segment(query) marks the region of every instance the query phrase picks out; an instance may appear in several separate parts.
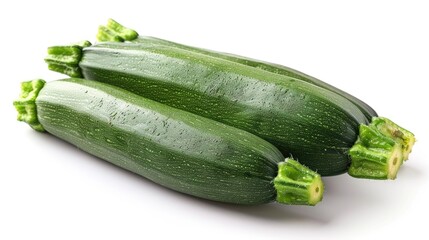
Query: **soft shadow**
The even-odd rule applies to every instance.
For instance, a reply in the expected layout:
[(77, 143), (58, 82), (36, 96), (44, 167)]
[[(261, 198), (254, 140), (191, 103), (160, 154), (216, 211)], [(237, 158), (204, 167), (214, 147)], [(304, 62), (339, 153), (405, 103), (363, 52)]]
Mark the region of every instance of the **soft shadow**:
[[(398, 175), (398, 179), (394, 181), (387, 181), (360, 179), (353, 178), (346, 174), (330, 177), (324, 177), (325, 189), (324, 198), (322, 202), (315, 206), (291, 206), (275, 203), (253, 206), (247, 206), (221, 203), (194, 197), (174, 191), (170, 190), (140, 176), (118, 167), (108, 162), (93, 156), (90, 158), (85, 158), (85, 162), (90, 159), (106, 167), (114, 169), (125, 178), (127, 178), (132, 181), (138, 181), (144, 184), (149, 184), (152, 188), (162, 189), (163, 193), (167, 195), (176, 201), (190, 202), (192, 206), (211, 209), (217, 212), (225, 212), (225, 214), (242, 215), (264, 221), (271, 222), (305, 222), (320, 225), (326, 225), (341, 218), (345, 215), (354, 215), (358, 216), (362, 215), (362, 211), (368, 211), (368, 209), (376, 209), (389, 208), (385, 205), (403, 204), (402, 194), (410, 189), (407, 189), (415, 183), (419, 182), (423, 175), (419, 169), (409, 166), (405, 163)], [(45, 144), (50, 144), (60, 148), (72, 148), (77, 149), (76, 147), (49, 134), (42, 134), (40, 137)]]
[(401, 168), (399, 173), (398, 174), (398, 178), (419, 178), (423, 177), (423, 173), (420, 168), (415, 167), (412, 163), (405, 162), (403, 166)]
[(316, 213), (324, 206), (297, 206), (283, 205), (275, 202), (261, 205), (255, 205), (251, 206), (245, 205), (239, 205), (216, 202), (208, 200), (195, 198), (187, 195), (180, 194), (188, 200), (201, 207), (208, 208), (217, 212), (221, 211), (226, 213), (224, 214), (241, 215), (246, 216), (246, 219), (250, 217), (269, 222), (309, 222), (320, 225), (327, 224), (330, 220), (321, 215)]
[[(190, 205), (198, 207), (211, 209), (217, 212), (223, 211), (225, 214), (242, 215), (268, 221), (293, 221), (297, 222), (301, 221), (312, 222), (319, 224), (325, 223), (330, 220), (318, 213), (322, 207), (324, 209), (323, 203), (320, 203), (316, 206), (292, 206), (275, 203), (271, 203), (260, 205), (255, 205), (251, 206), (222, 203), (190, 196), (161, 186), (145, 178), (121, 168), (118, 167), (104, 160), (89, 154), (69, 143), (50, 134), (42, 134), (32, 131), (33, 132), (28, 134), (37, 134), (39, 139), (40, 139), (38, 144), (50, 144), (57, 150), (62, 148), (64, 152), (77, 150), (91, 157), (80, 158), (86, 161), (93, 161), (92, 163), (100, 164), (100, 167), (104, 167), (117, 172), (122, 178), (126, 178), (131, 181), (137, 181), (143, 184), (150, 185), (170, 197), (176, 201), (190, 202)], [(59, 161), (64, 161), (68, 158), (64, 158)], [(79, 161), (79, 159), (73, 159), (73, 161)]]

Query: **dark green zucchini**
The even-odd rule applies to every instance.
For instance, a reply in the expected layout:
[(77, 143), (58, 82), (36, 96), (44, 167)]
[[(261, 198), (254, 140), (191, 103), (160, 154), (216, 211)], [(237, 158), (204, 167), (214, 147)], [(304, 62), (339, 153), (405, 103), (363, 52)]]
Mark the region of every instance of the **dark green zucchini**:
[(48, 132), (75, 145), (85, 151), (123, 168), (138, 174), (168, 188), (202, 198), (218, 201), (239, 204), (261, 204), (277, 200), (279, 203), (313, 205), (322, 200), (323, 188), (320, 175), (301, 165), (292, 159), (285, 160), (281, 153), (271, 144), (247, 132), (183, 111), (140, 97), (122, 89), (98, 82), (80, 79), (67, 79), (45, 83), (42, 79), (23, 83), (21, 96), (14, 104), (19, 113), (18, 119), (29, 123), (35, 130)]
[(131, 29), (123, 27), (122, 25), (112, 19), (109, 19), (106, 26), (100, 26), (98, 31), (97, 40), (101, 42), (112, 41), (116, 42), (131, 41), (129, 42), (150, 45), (159, 45), (170, 46), (214, 57), (223, 59), (275, 73), (291, 77), (305, 81), (325, 89), (332, 91), (341, 95), (346, 98), (358, 107), (365, 115), (368, 119), (370, 121), (372, 117), (376, 117), (377, 113), (368, 104), (346, 92), (318, 79), (291, 68), (277, 64), (262, 61), (228, 53), (219, 52), (211, 50), (193, 47), (158, 38), (147, 36), (141, 36), (135, 31)]
[[(90, 47), (83, 48), (77, 45), (53, 47), (49, 48), (46, 60), (51, 70), (66, 73), (72, 76), (81, 75), (86, 78), (114, 85), (159, 102), (203, 116), (250, 132), (274, 144), (286, 156), (291, 155), (305, 165), (323, 175), (335, 175), (348, 171), (351, 176), (378, 179), (395, 178), (398, 168), (392, 168), (391, 165), (400, 166), (407, 151), (411, 151), (414, 135), (390, 122), (385, 122), (389, 131), (368, 140), (360, 131), (360, 126), (369, 124), (376, 132), (381, 131), (369, 123), (367, 118), (357, 106), (341, 95), (307, 82), (234, 62), (168, 46), (121, 43), (101, 43)], [(363, 147), (349, 151), (355, 144)], [(390, 142), (382, 146), (375, 141)], [(400, 132), (400, 136), (389, 132)], [(358, 141), (359, 136), (366, 141)], [(395, 151), (403, 147), (405, 151)], [(389, 139), (395, 140), (392, 145)], [(388, 169), (396, 169), (393, 173)], [(375, 153), (370, 156), (367, 152)], [(402, 138), (411, 140), (403, 141)], [(80, 54), (74, 54), (80, 50)]]

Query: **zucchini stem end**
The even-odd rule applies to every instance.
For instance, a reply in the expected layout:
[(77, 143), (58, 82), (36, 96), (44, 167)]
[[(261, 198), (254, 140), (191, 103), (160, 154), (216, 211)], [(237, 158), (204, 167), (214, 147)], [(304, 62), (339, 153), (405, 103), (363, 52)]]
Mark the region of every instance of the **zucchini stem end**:
[(283, 162), (279, 163), (278, 168), (279, 168), (277, 177), (274, 180), (274, 186), (277, 191), (277, 195), (276, 199), (279, 203), (295, 205), (307, 205), (314, 206), (323, 199), (324, 186), (320, 175), (293, 159), (288, 158)]
[(40, 123), (37, 116), (37, 112), (36, 99), (39, 93), (44, 86), (46, 82), (41, 79), (37, 79), (31, 81), (21, 82), (21, 92), (19, 98), (13, 102), (13, 103), (18, 113), (17, 121), (22, 121), (27, 123), (35, 130), (40, 132), (44, 132), (45, 130), (43, 126)]

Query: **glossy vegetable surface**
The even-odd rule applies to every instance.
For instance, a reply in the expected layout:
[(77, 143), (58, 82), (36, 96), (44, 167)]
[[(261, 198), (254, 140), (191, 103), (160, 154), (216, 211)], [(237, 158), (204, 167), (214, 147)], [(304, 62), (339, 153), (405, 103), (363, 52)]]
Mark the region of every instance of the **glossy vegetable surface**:
[(264, 70), (270, 72), (299, 79), (303, 81), (308, 82), (320, 87), (339, 94), (346, 98), (354, 104), (365, 114), (369, 121), (370, 121), (372, 117), (376, 117), (377, 113), (367, 104), (361, 100), (344, 91), (316, 78), (291, 68), (279, 64), (271, 63), (238, 55), (199, 48), (174, 42), (154, 37), (140, 35), (135, 31), (125, 27), (112, 19), (109, 19), (106, 26), (100, 26), (99, 31), (96, 39), (101, 42), (119, 42), (130, 41), (128, 42), (149, 45), (169, 46), (193, 52), (207, 55), (213, 57), (218, 58)]
[[(367, 145), (363, 153), (350, 152), (351, 147), (359, 143), (360, 126), (369, 124), (368, 118), (357, 106), (341, 95), (308, 82), (222, 59), (168, 46), (121, 43), (101, 43), (89, 47), (73, 46), (58, 46), (49, 48), (47, 60), (50, 69), (65, 73), (64, 68), (72, 69), (72, 75), (81, 75), (88, 79), (104, 82), (133, 92), (141, 96), (221, 122), (247, 131), (259, 136), (273, 144), (286, 156), (291, 155), (307, 166), (323, 175), (335, 175), (348, 171), (352, 176), (377, 179), (394, 178), (399, 167), (388, 167), (394, 163), (400, 166), (411, 147), (409, 143), (414, 141), (405, 141), (387, 133), (389, 139), (394, 139), (397, 143), (383, 153), (380, 161), (382, 166), (370, 164), (359, 164), (363, 161), (373, 161), (362, 157), (374, 147)], [(408, 139), (414, 139), (413, 135), (390, 121), (386, 129), (399, 132)], [(398, 157), (395, 148), (407, 149)], [(71, 47), (73, 53), (81, 51), (78, 55), (69, 55)], [(358, 171), (350, 170), (350, 167), (361, 169)], [(69, 63), (62, 59), (73, 59)], [(397, 161), (390, 160), (399, 157)]]
[(67, 79), (45, 83), (42, 79), (23, 83), (21, 97), (13, 103), (19, 112), (18, 119), (29, 123), (35, 130), (48, 132), (94, 155), (176, 191), (211, 200), (240, 204), (258, 204), (276, 201), (287, 204), (297, 204), (314, 205), (322, 199), (323, 187), (320, 176), (292, 159), (285, 159), (273, 145), (252, 134), (200, 116), (176, 109), (136, 95), (122, 89), (98, 82), (80, 79)]

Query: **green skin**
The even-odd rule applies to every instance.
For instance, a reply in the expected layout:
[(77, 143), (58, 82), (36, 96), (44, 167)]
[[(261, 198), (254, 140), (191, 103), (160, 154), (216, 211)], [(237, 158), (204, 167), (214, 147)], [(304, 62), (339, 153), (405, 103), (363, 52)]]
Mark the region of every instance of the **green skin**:
[[(335, 175), (348, 171), (353, 177), (379, 179), (394, 179), (400, 167), (392, 167), (393, 163), (401, 164), (411, 150), (414, 139), (414, 135), (385, 118), (378, 118), (369, 125), (366, 116), (352, 103), (342, 96), (333, 92), (303, 81), (225, 60), (166, 46), (117, 43), (102, 43), (91, 47), (73, 46), (56, 46), (48, 49), (49, 56), (45, 59), (51, 70), (111, 84), (151, 99), (210, 118), (255, 134), (270, 142), (280, 149), (284, 155), (292, 155), (305, 165), (323, 175)], [(385, 145), (386, 149), (381, 149), (379, 145), (363, 144), (358, 140), (365, 137), (360, 128), (366, 125), (374, 127), (389, 139), (394, 140), (398, 146)], [(401, 156), (395, 156), (398, 148), (408, 149), (403, 151)], [(79, 54), (69, 50), (70, 47), (82, 50)], [(375, 156), (380, 164), (372, 164)], [(353, 148), (356, 144), (362, 148)], [(393, 161), (393, 157), (400, 160)], [(381, 137), (380, 141), (387, 140)], [(405, 138), (396, 137), (400, 135)]]
[[(100, 42), (108, 41), (119, 42), (129, 41), (129, 42), (147, 45), (154, 45), (169, 46), (213, 57), (218, 58), (268, 71), (274, 73), (295, 78), (312, 84), (339, 94), (341, 95), (357, 106), (367, 118), (373, 128), (387, 136), (401, 142), (402, 154), (402, 159), (407, 160), (414, 144), (416, 140), (413, 134), (407, 130), (397, 125), (387, 118), (379, 117), (375, 111), (369, 105), (357, 98), (339, 89), (320, 80), (291, 68), (276, 64), (262, 61), (228, 53), (218, 52), (206, 49), (198, 48), (181, 44), (166, 40), (148, 36), (140, 36), (135, 30), (127, 28), (112, 19), (108, 19), (106, 26), (100, 26), (96, 39)], [(356, 148), (349, 152), (352, 158), (354, 157), (356, 163)], [(355, 165), (352, 161), (352, 170), (348, 173), (354, 172)], [(366, 169), (366, 171), (372, 169)], [(363, 169), (361, 168), (358, 172)]]
[[(123, 42), (131, 39), (135, 44), (124, 44), (107, 43), (89, 47), (89, 42), (68, 46), (57, 46), (49, 48), (46, 60), (50, 69), (71, 76), (82, 77), (112, 84), (157, 101), (204, 116), (253, 133), (276, 145), (284, 155), (292, 155), (311, 168), (324, 175), (335, 175), (347, 171), (354, 177), (378, 179), (394, 179), (402, 161), (407, 159), (416, 138), (412, 133), (385, 118), (377, 117), (373, 109), (358, 99), (319, 80), (289, 68), (239, 56), (195, 48), (151, 37), (139, 37), (134, 30), (125, 28), (113, 20), (109, 20), (107, 27), (101, 26), (97, 38), (101, 41)], [(362, 126), (367, 126), (378, 133), (366, 136), (369, 132)], [(74, 51), (70, 53), (70, 47), (80, 50), (78, 54)], [(373, 143), (378, 141), (387, 143), (381, 145)]]
[(334, 175), (346, 172), (350, 164), (348, 151), (356, 141), (360, 124), (368, 124), (367, 118), (357, 107), (342, 96), (300, 80), (264, 71), (228, 61), (165, 46), (143, 46), (136, 44), (112, 43), (103, 43), (90, 47), (84, 48), (79, 66), (85, 78), (111, 84), (165, 104), (197, 114), (250, 132), (272, 143), (286, 156), (292, 155), (305, 165), (323, 175)]
[[(290, 204), (314, 205), (322, 199), (323, 187), (320, 176), (292, 159), (285, 160), (281, 153), (271, 144), (247, 132), (183, 111), (140, 97), (122, 89), (98, 82), (79, 79), (67, 79), (50, 82), (46, 84), (41, 80), (23, 83), (23, 92), (20, 99), (13, 102), (19, 113), (18, 119), (29, 123), (37, 131), (46, 131), (78, 147), (87, 152), (123, 168), (138, 174), (168, 188), (184, 193), (211, 200), (239, 204), (259, 204), (271, 202), (276, 200), (281, 203)], [(34, 109), (28, 112), (24, 109)]]
[(140, 36), (136, 31), (124, 27), (117, 22), (111, 19), (109, 19), (106, 26), (100, 26), (97, 38), (98, 42), (121, 42), (128, 41), (139, 44), (152, 45), (169, 46), (173, 47), (222, 59), (265, 70), (266, 71), (291, 77), (307, 82), (339, 94), (346, 98), (358, 107), (365, 115), (369, 121), (378, 114), (368, 105), (364, 102), (357, 98), (325, 82), (296, 70), (288, 67), (277, 64), (262, 61), (228, 53), (219, 52), (185, 45), (162, 39), (148, 36)]

